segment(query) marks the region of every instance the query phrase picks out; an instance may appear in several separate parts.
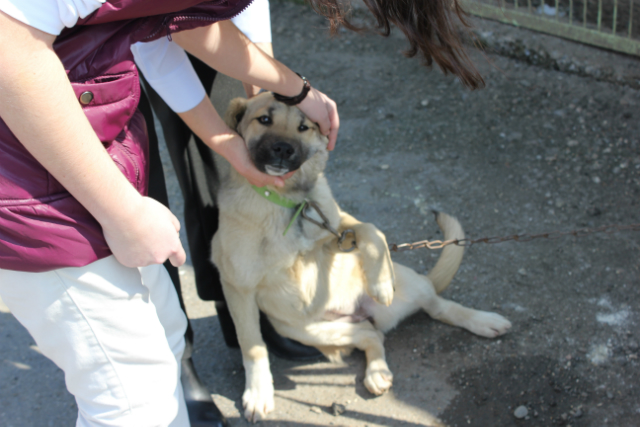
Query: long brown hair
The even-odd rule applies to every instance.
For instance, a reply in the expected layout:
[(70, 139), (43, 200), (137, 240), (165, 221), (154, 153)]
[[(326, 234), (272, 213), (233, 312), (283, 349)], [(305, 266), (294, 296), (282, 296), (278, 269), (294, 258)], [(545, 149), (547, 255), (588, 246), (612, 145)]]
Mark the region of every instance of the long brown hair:
[[(484, 88), (484, 80), (471, 61), (463, 48), (455, 24), (456, 19), (465, 26), (470, 27), (465, 19), (466, 13), (461, 7), (457, 0), (363, 0), (377, 21), (376, 28), (380, 34), (386, 36), (390, 34), (392, 23), (405, 34), (411, 46), (404, 54), (410, 58), (420, 53), (426, 66), (430, 66), (435, 62), (445, 74), (450, 73), (454, 74), (470, 89)], [(332, 34), (335, 34), (341, 25), (352, 30), (359, 31), (363, 29), (348, 21), (349, 5), (339, 0), (308, 0), (314, 10), (329, 19)]]

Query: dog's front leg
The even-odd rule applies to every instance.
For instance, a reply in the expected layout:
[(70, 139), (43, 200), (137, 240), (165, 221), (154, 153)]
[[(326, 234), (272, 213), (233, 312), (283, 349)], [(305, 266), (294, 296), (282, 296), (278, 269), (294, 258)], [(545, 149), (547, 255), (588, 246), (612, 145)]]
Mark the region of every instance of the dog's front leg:
[(355, 231), (356, 237), (356, 244), (362, 256), (362, 265), (365, 277), (367, 281), (367, 293), (375, 300), (381, 304), (388, 306), (392, 303), (394, 292), (394, 285), (395, 279), (393, 265), (386, 240), (385, 235), (372, 224), (366, 223), (362, 223), (347, 213), (340, 211), (341, 219), (340, 228), (341, 230), (351, 229)]
[(274, 409), (274, 390), (266, 346), (261, 336), (259, 320), (259, 311), (254, 290), (238, 289), (232, 286), (225, 286), (223, 280), (224, 293), (235, 327), (243, 358), (246, 380), (245, 390), (243, 396), (243, 405), (246, 419), (255, 423), (265, 418), (267, 413)]

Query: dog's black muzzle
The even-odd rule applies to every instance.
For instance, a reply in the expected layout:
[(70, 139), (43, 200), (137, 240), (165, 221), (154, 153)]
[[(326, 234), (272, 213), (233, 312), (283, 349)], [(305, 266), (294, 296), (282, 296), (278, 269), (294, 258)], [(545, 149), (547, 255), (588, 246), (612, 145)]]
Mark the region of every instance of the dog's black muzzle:
[(250, 148), (250, 152), (253, 163), (262, 172), (272, 175), (283, 175), (287, 173), (298, 169), (306, 159), (306, 152), (299, 141), (293, 139), (275, 135), (264, 135), (254, 144)]

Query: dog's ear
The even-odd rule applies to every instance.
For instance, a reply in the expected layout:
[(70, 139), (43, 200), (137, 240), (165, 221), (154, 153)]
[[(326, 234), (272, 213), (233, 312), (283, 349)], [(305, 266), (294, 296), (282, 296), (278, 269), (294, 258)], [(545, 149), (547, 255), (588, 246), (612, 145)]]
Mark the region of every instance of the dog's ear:
[(232, 100), (231, 101), (225, 115), (225, 123), (232, 129), (236, 131), (238, 124), (242, 119), (246, 110), (247, 106), (247, 99), (238, 97)]

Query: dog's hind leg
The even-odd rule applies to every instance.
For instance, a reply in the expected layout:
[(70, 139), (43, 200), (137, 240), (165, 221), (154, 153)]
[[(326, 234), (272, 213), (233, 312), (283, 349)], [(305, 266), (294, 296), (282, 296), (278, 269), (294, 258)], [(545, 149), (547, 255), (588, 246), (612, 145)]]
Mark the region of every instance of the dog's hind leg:
[(396, 293), (393, 304), (388, 308), (377, 305), (368, 310), (372, 313), (377, 327), (384, 331), (391, 329), (401, 320), (421, 308), (433, 318), (448, 324), (464, 328), (478, 335), (491, 338), (504, 334), (511, 327), (511, 323), (499, 314), (471, 309), (438, 296), (434, 287), (427, 277), (419, 274), (407, 267), (396, 263), (394, 267), (396, 276)]
[(307, 345), (321, 348), (328, 346), (332, 347), (357, 348), (365, 352), (367, 363), (364, 384), (372, 394), (379, 395), (389, 390), (392, 384), (393, 376), (389, 369), (385, 359), (384, 336), (382, 332), (378, 330), (368, 321), (357, 323), (349, 323), (337, 321), (333, 322), (318, 322), (309, 324), (301, 328), (288, 325), (273, 319), (272, 323), (278, 332), (283, 335)]
[(464, 328), (470, 331), (474, 334), (490, 338), (494, 338), (507, 332), (512, 326), (510, 322), (502, 316), (496, 313), (477, 310), (468, 308), (446, 299), (437, 296), (424, 307), (425, 311), (433, 318), (452, 325)]

